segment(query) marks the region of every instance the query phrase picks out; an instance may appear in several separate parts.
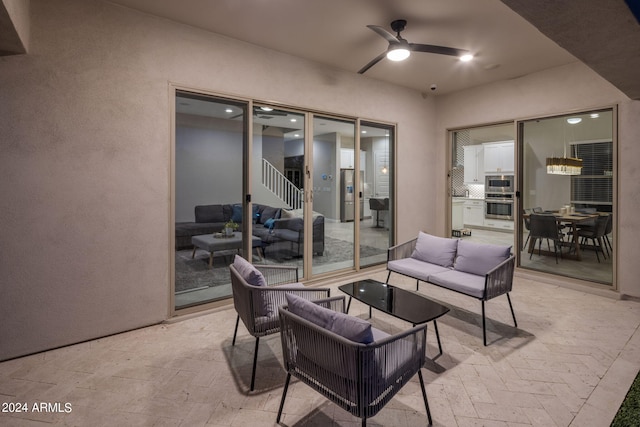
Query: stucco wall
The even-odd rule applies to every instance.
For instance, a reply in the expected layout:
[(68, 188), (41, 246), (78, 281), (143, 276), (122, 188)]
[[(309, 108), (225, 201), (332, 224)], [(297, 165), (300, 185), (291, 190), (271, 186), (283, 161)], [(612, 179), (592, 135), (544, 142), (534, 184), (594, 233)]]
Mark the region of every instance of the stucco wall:
[[(438, 97), (436, 104), (437, 118), (437, 158), (442, 159), (446, 153), (447, 129), (472, 126), (489, 123), (574, 112), (607, 106), (618, 105), (618, 212), (617, 283), (620, 293), (636, 297), (640, 296), (640, 266), (637, 261), (640, 256), (640, 246), (635, 236), (640, 226), (640, 217), (636, 213), (640, 208), (640, 193), (637, 189), (640, 173), (637, 163), (640, 158), (640, 146), (637, 142), (640, 135), (640, 102), (628, 99), (624, 94), (581, 63), (574, 63), (569, 65), (540, 72), (520, 78), (487, 85), (445, 96)], [(446, 162), (441, 162), (436, 166), (440, 169), (437, 177), (438, 197), (443, 205), (446, 201)], [(437, 212), (436, 229), (445, 230), (445, 213), (443, 209)]]
[(31, 0), (30, 54), (0, 58), (0, 161), (2, 209), (0, 259), (0, 360), (159, 322), (169, 316), (170, 209), (170, 83), (212, 91), (398, 123), (398, 163), (399, 240), (407, 239), (424, 226), (435, 231), (429, 220), (436, 212), (437, 187), (424, 184), (434, 182), (440, 158), (429, 155), (434, 142), (434, 101), (413, 91), (385, 84), (360, 75), (340, 71), (95, 0)]

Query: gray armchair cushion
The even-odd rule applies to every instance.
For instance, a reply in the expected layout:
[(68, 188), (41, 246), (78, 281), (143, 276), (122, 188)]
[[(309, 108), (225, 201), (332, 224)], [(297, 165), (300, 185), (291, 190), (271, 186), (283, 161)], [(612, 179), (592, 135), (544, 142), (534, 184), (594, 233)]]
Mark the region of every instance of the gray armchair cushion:
[(371, 324), (367, 321), (322, 307), (314, 303), (292, 294), (287, 294), (286, 297), (289, 309), (293, 313), (315, 324), (336, 334), (355, 342), (366, 344), (371, 344), (374, 340)]
[(261, 272), (257, 269), (250, 263), (246, 260), (240, 256), (236, 255), (234, 259), (234, 266), (242, 278), (249, 284), (255, 286), (266, 286), (267, 284), (265, 279)]
[(458, 255), (454, 269), (458, 271), (484, 276), (492, 269), (510, 257), (511, 246), (505, 245), (484, 244), (461, 240), (458, 246)]
[(458, 246), (458, 239), (443, 238), (419, 232), (415, 249), (411, 255), (411, 258), (417, 259), (426, 262), (448, 268), (453, 266), (457, 248)]

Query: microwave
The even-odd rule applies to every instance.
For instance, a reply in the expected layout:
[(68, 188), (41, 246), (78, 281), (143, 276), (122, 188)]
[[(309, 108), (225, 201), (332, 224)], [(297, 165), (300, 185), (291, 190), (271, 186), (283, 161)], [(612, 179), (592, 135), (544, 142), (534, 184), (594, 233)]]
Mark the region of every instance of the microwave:
[(485, 178), (485, 193), (489, 192), (498, 193), (514, 193), (514, 175), (487, 175)]

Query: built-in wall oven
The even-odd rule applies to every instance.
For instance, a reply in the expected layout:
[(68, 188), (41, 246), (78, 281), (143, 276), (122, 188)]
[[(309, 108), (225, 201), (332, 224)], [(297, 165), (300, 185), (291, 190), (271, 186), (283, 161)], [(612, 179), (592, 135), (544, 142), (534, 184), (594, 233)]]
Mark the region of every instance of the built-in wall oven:
[(485, 218), (493, 219), (514, 220), (513, 210), (514, 204), (513, 193), (485, 193)]

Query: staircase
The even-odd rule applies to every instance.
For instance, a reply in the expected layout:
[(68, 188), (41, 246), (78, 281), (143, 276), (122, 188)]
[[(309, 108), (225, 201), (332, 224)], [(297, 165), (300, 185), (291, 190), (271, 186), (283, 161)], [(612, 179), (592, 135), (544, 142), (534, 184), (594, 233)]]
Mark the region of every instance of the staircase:
[(282, 201), (287, 204), (290, 209), (300, 209), (303, 205), (304, 195), (303, 191), (299, 189), (289, 180), (274, 166), (263, 157), (262, 166), (262, 184)]

